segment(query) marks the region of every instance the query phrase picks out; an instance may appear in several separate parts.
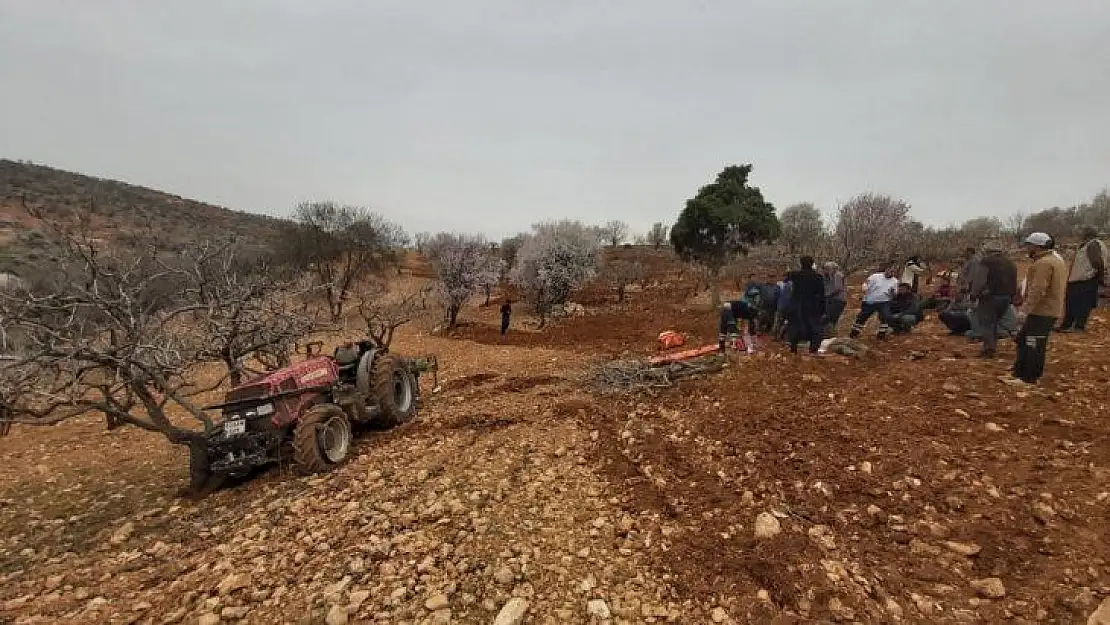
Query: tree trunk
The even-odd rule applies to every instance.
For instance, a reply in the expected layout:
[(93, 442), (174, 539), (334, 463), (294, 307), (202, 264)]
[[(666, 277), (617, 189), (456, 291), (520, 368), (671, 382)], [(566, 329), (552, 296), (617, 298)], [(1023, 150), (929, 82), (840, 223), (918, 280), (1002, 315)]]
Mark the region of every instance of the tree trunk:
[(719, 281), (719, 269), (717, 270), (712, 270), (709, 277), (711, 294), (711, 304), (714, 309), (720, 308), (721, 304)]

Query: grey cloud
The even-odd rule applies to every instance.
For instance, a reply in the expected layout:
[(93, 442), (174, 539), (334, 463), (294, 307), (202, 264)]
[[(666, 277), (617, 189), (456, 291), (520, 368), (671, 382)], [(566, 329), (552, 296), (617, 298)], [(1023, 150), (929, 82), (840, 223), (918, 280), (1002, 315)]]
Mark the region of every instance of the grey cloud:
[(644, 230), (653, 220), (671, 221), (684, 201), (728, 162), (754, 162), (753, 180), (777, 206), (809, 200), (826, 209), (862, 190), (878, 190), (906, 197), (919, 218), (934, 224), (1082, 201), (1110, 182), (1110, 88), (1105, 43), (1110, 40), (1110, 7), (1091, 1), (815, 1), (685, 2), (656, 0), (546, 3), (532, 0), (408, 1), (69, 2), (2, 0), (0, 9), (0, 71), (0, 146), (4, 155), (122, 179), (244, 209), (282, 214), (299, 199), (327, 197), (374, 206), (414, 230), (464, 229), (506, 235), (544, 217), (621, 218)]

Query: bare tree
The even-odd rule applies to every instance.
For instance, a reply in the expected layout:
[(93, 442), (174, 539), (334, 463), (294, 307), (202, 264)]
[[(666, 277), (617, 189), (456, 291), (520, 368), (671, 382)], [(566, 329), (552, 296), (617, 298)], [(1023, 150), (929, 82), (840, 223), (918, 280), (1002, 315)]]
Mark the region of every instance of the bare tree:
[(1006, 218), (1003, 224), (1003, 233), (1013, 237), (1017, 237), (1022, 234), (1027, 215), (1022, 211), (1018, 211)]
[(394, 265), (399, 265), (400, 252), (409, 239), (400, 227), (361, 207), (342, 206), (333, 202), (306, 202), (297, 206), (295, 213), (296, 223), (287, 228), (281, 244), (289, 261), (297, 269), (308, 271), (314, 276), (327, 305), (332, 322), (341, 319), (346, 304), (355, 288), (362, 282)]
[(999, 237), (1003, 229), (1003, 225), (1001, 220), (995, 217), (975, 217), (964, 222), (960, 229), (967, 238), (977, 242), (987, 239)]
[(605, 278), (616, 291), (618, 296), (618, 302), (625, 302), (627, 286), (642, 280), (645, 274), (645, 269), (642, 263), (635, 261), (617, 260), (607, 262), (603, 271)]
[[(56, 253), (52, 266), (58, 278), (52, 288), (41, 290), (26, 287), (0, 293), (0, 314), (8, 331), (21, 337), (18, 356), (0, 371), (1, 417), (8, 423), (51, 425), (86, 413), (104, 413), (110, 428), (126, 424), (162, 434), (177, 445), (201, 442), (204, 430), (213, 428), (212, 420), (191, 400), (197, 393), (209, 390), (190, 381), (191, 368), (200, 361), (208, 337), (193, 327), (191, 316), (205, 313), (208, 307), (183, 286), (181, 270), (167, 265), (157, 249), (133, 256), (116, 256), (99, 250), (78, 228), (71, 229), (40, 215)], [(200, 431), (170, 419), (170, 405), (203, 427)]]
[(389, 348), (397, 329), (425, 315), (424, 308), (421, 302), (427, 291), (407, 294), (390, 293), (382, 284), (375, 284), (361, 292), (359, 298), (358, 311), (365, 324), (367, 335), (377, 347), (387, 349)]
[(436, 272), (436, 283), (445, 305), (445, 319), (449, 327), (455, 327), (460, 310), (488, 278), (488, 272), (492, 271), (491, 258), (488, 252), (488, 245), (484, 238), (479, 235), (470, 235), (439, 233), (427, 244), (428, 256)]
[(811, 253), (815, 251), (825, 233), (825, 229), (820, 211), (811, 203), (800, 203), (788, 207), (783, 210), (780, 216), (782, 238), (787, 245), (790, 254), (804, 252)]
[(548, 315), (553, 307), (567, 302), (572, 290), (595, 275), (600, 259), (600, 248), (594, 230), (576, 221), (564, 220), (534, 224), (532, 233), (526, 237), (518, 253), (518, 262), (512, 273), (512, 280), (519, 287), (539, 318), (541, 327), (545, 324)]
[(292, 282), (276, 279), (264, 264), (248, 268), (237, 265), (238, 251), (234, 244), (215, 249), (202, 243), (185, 254), (177, 264), (183, 286), (192, 298), (207, 307), (197, 325), (207, 338), (197, 357), (223, 362), (232, 385), (239, 385), (246, 374), (261, 372), (248, 364), (247, 359), (252, 357), (262, 365), (262, 370), (270, 370), (288, 365), (297, 341), (320, 327), (315, 311), (295, 310), (294, 302), (308, 291), (295, 289)]
[(839, 263), (845, 275), (872, 264), (890, 262), (898, 252), (905, 239), (910, 207), (906, 202), (884, 195), (865, 193), (851, 199), (839, 208), (834, 234)]
[(618, 220), (609, 220), (601, 228), (601, 235), (604, 239), (611, 247), (615, 247), (622, 243), (628, 237), (630, 230), (629, 225), (625, 222)]
[(656, 222), (651, 227), (647, 234), (647, 243), (651, 245), (654, 249), (658, 249), (667, 244), (669, 233), (669, 227), (665, 224), (661, 222)]

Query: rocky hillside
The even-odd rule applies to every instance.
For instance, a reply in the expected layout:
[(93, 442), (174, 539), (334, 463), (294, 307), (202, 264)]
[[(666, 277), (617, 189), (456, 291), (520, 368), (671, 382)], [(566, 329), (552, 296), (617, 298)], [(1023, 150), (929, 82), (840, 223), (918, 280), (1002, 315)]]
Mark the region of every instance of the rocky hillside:
[(39, 208), (48, 214), (63, 215), (78, 210), (92, 210), (92, 235), (112, 245), (133, 246), (146, 242), (150, 236), (157, 236), (169, 249), (180, 249), (192, 242), (209, 237), (214, 233), (239, 235), (250, 247), (269, 247), (282, 221), (272, 217), (233, 210), (117, 181), (97, 178), (29, 163), (0, 159), (0, 271), (20, 274), (32, 266), (45, 252), (44, 242), (35, 230), (37, 223), (27, 210)]

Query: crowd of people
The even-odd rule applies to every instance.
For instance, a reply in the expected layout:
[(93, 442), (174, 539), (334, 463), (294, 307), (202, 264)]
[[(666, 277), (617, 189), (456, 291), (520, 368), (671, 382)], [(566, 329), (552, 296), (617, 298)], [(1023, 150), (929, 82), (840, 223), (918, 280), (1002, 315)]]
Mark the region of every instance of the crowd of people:
[[(1100, 287), (1107, 284), (1108, 247), (1100, 240), (1096, 229), (1088, 228), (1082, 232), (1082, 241), (1069, 265), (1056, 248), (1055, 238), (1040, 231), (1021, 239), (1021, 246), (1033, 261), (1024, 279), (1019, 281), (1017, 267), (998, 240), (986, 241), (981, 249), (967, 248), (959, 271), (942, 271), (930, 296), (923, 300), (920, 293), (927, 281), (926, 265), (914, 256), (869, 275), (862, 286), (862, 301), (848, 336), (860, 338), (872, 316), (878, 318), (877, 338), (907, 333), (924, 320), (927, 311), (934, 311), (952, 335), (961, 335), (981, 344), (980, 357), (990, 359), (997, 357), (999, 338), (1011, 338), (1017, 342), (1017, 354), (1011, 371), (1014, 378), (1032, 384), (1042, 377), (1050, 332), (1083, 332), (1098, 301)], [(756, 281), (752, 274), (740, 298), (725, 303), (720, 314), (719, 349), (724, 350), (727, 342), (741, 337), (749, 352), (755, 335), (768, 335), (787, 344), (793, 354), (806, 342), (811, 353), (817, 353), (823, 340), (836, 336), (838, 324), (847, 306), (848, 294), (844, 274), (835, 262), (825, 262), (818, 272), (814, 258), (803, 255), (797, 268), (775, 283)]]

